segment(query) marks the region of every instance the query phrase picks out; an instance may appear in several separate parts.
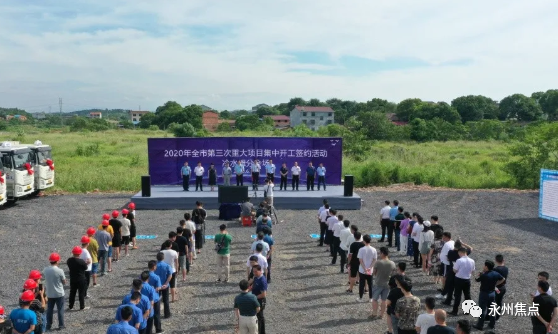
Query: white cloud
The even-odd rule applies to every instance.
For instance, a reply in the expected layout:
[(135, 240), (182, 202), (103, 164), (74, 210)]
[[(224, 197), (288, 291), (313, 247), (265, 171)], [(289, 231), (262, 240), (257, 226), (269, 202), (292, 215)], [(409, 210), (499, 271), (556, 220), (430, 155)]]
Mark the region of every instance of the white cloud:
[[(553, 88), (558, 70), (553, 64), (558, 54), (558, 45), (553, 42), (558, 31), (553, 15), (558, 9), (558, 2), (550, 0), (514, 1), (483, 1), (451, 2), (439, 0), (370, 1), (288, 0), (271, 2), (237, 1), (203, 1), (197, 0), (160, 2), (129, 0), (109, 6), (92, 0), (76, 2), (50, 0), (41, 5), (21, 5), (19, 1), (9, 0), (0, 5), (0, 29), (5, 33), (0, 38), (0, 99), (2, 105), (25, 107), (38, 104), (30, 100), (56, 105), (59, 96), (71, 102), (67, 108), (93, 107), (154, 108), (168, 100), (175, 100), (183, 104), (202, 103), (220, 109), (248, 108), (260, 102), (271, 104), (285, 102), (292, 96), (365, 100), (377, 97), (398, 101), (407, 97), (449, 101), (455, 97), (467, 94), (481, 94), (500, 99), (512, 93), (526, 93)], [(320, 75), (315, 71), (332, 69), (330, 64), (300, 64), (287, 62), (289, 53), (304, 51), (327, 53), (334, 60), (344, 56), (356, 56), (379, 60), (398, 58), (414, 58), (436, 65), (467, 59), (472, 62), (466, 66), (439, 66), (378, 72), (367, 75)]]

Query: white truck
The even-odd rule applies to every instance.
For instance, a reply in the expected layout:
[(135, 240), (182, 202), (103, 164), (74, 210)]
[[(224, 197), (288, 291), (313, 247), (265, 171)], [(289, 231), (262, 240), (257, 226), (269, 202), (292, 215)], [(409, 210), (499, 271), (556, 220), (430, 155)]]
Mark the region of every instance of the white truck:
[(54, 179), (55, 175), (54, 170), (54, 165), (51, 152), (52, 148), (48, 145), (44, 145), (39, 139), (32, 144), (24, 144), (18, 145), (30, 148), (32, 152), (33, 158), (31, 163), (35, 171), (34, 175), (35, 191), (38, 193), (54, 185)]
[(6, 188), (6, 178), (3, 171), (2, 157), (2, 153), (0, 153), (0, 206), (1, 206), (6, 203), (7, 199)]
[(3, 174), (5, 179), (7, 199), (14, 202), (19, 198), (32, 194), (34, 191), (34, 171), (32, 163), (33, 153), (29, 147), (21, 146), (16, 146), (9, 142), (4, 142), (0, 144), (0, 152), (2, 156)]

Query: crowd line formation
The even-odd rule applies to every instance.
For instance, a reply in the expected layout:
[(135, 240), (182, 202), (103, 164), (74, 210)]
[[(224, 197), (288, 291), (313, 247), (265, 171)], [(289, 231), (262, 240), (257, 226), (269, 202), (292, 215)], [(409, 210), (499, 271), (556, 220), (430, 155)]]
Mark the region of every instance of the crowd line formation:
[[(427, 221), (418, 213), (406, 212), (396, 199), (392, 204), (386, 200), (380, 211), (381, 238), (377, 242), (386, 244), (376, 249), (370, 235), (361, 233), (357, 225), (353, 225), (326, 202), (318, 210), (318, 222), (320, 226), (319, 246), (327, 245), (332, 265), (336, 265), (339, 256), (340, 274), (348, 274), (347, 293), (352, 294), (354, 286), (358, 284), (358, 302), (364, 302), (364, 294), (368, 293), (371, 308), (370, 321), (385, 319), (387, 328), (386, 334), (452, 334), (469, 334), (473, 329), (484, 330), (487, 321), (488, 332), (493, 332), (499, 319), (499, 313), (490, 311), (501, 309), (507, 288), (508, 271), (502, 254), (496, 254), (494, 260), (486, 259), (481, 270), (476, 272), (475, 261), (469, 256), (474, 249), (461, 240), (454, 240), (450, 231), (445, 231), (435, 214)], [(532, 302), (539, 309), (531, 317), (534, 334), (550, 333), (558, 317), (558, 307), (548, 282), (549, 276), (548, 272), (539, 272), (537, 290), (531, 294)], [(458, 320), (455, 328), (448, 326), (446, 322), (447, 315), (458, 316), (463, 296), (465, 301), (473, 300), (471, 293), (471, 279), (481, 283), (476, 304), (482, 311), (476, 323), (463, 319)], [(433, 290), (438, 292), (422, 301), (412, 294), (413, 282), (406, 269), (409, 265), (419, 270), (413, 274), (432, 276)], [(444, 305), (452, 308), (449, 313), (438, 307), (437, 298)], [(389, 258), (393, 253), (401, 259), (397, 264)]]

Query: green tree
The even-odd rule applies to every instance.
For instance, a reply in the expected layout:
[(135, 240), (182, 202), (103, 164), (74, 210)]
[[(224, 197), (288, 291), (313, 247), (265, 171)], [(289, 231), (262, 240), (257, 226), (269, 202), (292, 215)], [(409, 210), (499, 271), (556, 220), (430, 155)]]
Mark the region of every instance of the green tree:
[(219, 113), (219, 118), (225, 120), (234, 119), (234, 118), (233, 114), (229, 111), (228, 110), (224, 110)]
[(193, 104), (184, 108), (182, 112), (182, 117), (186, 121), (182, 123), (188, 123), (192, 125), (196, 130), (201, 130), (203, 127), (202, 121), (203, 115), (203, 110), (200, 106)]
[(413, 140), (420, 142), (424, 142), (430, 140), (431, 138), (430, 130), (426, 121), (422, 119), (418, 118), (415, 118), (409, 123), (410, 127), (410, 138)]
[(279, 111), (270, 107), (261, 107), (257, 109), (256, 114), (257, 114), (259, 118), (263, 118), (266, 115), (278, 115), (279, 113)]
[(236, 129), (243, 131), (250, 130), (254, 130), (258, 129), (261, 125), (261, 121), (259, 119), (258, 115), (254, 114), (249, 114), (251, 115), (246, 115), (239, 117), (236, 118), (235, 125)]
[(541, 118), (542, 114), (541, 106), (533, 99), (522, 94), (514, 94), (507, 97), (502, 100), (499, 105), (499, 119), (502, 120), (515, 119), (519, 121), (533, 121), (537, 120)]
[(134, 124), (129, 120), (128, 119), (120, 121), (120, 126), (121, 124), (122, 128), (128, 129), (132, 129), (134, 128)]
[(510, 152), (515, 158), (508, 163), (506, 167), (507, 172), (513, 177), (517, 185), (521, 188), (533, 189), (539, 187), (539, 175), (541, 168), (552, 169), (558, 169), (558, 123), (549, 123), (540, 125), (531, 129), (522, 140), (515, 143), (510, 147)]
[(152, 125), (156, 125), (155, 122), (155, 120), (157, 116), (153, 113), (148, 113), (146, 114), (145, 114), (140, 118), (139, 127), (143, 129), (147, 129), (151, 127)]
[(558, 89), (554, 89), (546, 91), (539, 99), (539, 103), (543, 112), (547, 115), (548, 119), (553, 121), (558, 120)]
[(422, 103), (422, 100), (417, 98), (409, 98), (411, 99), (406, 99), (400, 102), (397, 106), (395, 111), (398, 118), (402, 121), (409, 121), (418, 108)]
[(490, 98), (478, 95), (477, 96), (471, 95), (456, 98), (451, 102), (451, 106), (458, 112), (463, 122), (474, 121), (478, 121), (484, 119), (493, 119), (497, 117), (498, 111), (497, 103)]
[(166, 129), (171, 123), (175, 122), (180, 124), (188, 121), (182, 117), (182, 113), (183, 107), (175, 101), (167, 101), (164, 105), (157, 108), (155, 112), (156, 117), (153, 121), (153, 124), (158, 125), (162, 129)]
[(424, 102), (419, 105), (417, 110), (411, 115), (411, 119), (416, 118), (420, 118), (426, 120), (431, 120), (437, 118), (444, 120), (450, 123), (454, 124), (461, 121), (461, 118), (458, 112), (448, 104), (445, 102), (432, 103), (430, 102)]
[(391, 131), (396, 126), (389, 121), (384, 113), (376, 112), (371, 112), (361, 112), (357, 115), (356, 120), (362, 124), (362, 128), (364, 132), (369, 139), (382, 140), (389, 140), (392, 138)]
[(296, 105), (303, 106), (307, 104), (307, 102), (303, 99), (299, 97), (294, 97), (296, 98), (291, 98), (289, 102), (287, 104), (287, 108), (289, 112), (293, 110)]
[(313, 98), (309, 100), (306, 105), (311, 106), (326, 106), (326, 103), (322, 102), (318, 99), (317, 98)]
[(218, 125), (216, 129), (217, 132), (229, 132), (233, 130), (228, 122), (223, 122), (219, 124)]
[(175, 137), (192, 137), (196, 136), (196, 131), (194, 127), (191, 124), (187, 123), (177, 124), (179, 123), (171, 123), (169, 126), (169, 130), (173, 133)]
[(395, 113), (397, 109), (397, 104), (390, 102), (386, 100), (377, 98), (373, 98), (372, 100), (366, 102), (366, 107), (367, 111), (386, 113)]
[(468, 129), (469, 136), (468, 139), (473, 140), (492, 140), (501, 139), (506, 131), (506, 127), (505, 123), (497, 120), (481, 120), (474, 122), (467, 122), (465, 125)]

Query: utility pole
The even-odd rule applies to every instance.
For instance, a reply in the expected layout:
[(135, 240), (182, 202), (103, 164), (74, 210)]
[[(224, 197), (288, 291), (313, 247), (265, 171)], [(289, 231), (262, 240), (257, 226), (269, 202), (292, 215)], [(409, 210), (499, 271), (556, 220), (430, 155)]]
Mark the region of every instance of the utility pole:
[(62, 98), (59, 98), (59, 113), (61, 120), (61, 125), (63, 125), (62, 109), (63, 101), (62, 103)]

